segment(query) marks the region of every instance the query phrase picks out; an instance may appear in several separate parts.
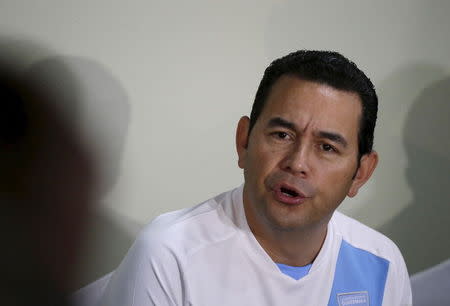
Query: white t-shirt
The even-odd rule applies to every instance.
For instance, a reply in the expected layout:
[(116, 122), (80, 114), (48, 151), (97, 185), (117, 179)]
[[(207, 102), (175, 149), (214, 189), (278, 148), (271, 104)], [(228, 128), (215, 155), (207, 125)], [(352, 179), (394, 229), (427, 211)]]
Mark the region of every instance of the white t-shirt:
[(396, 245), (383, 235), (336, 211), (329, 223), (326, 239), (308, 274), (298, 281), (282, 273), (277, 266), (259, 244), (248, 227), (243, 207), (242, 186), (189, 209), (184, 209), (159, 216), (143, 230), (110, 280), (103, 297), (101, 305), (107, 306), (188, 305), (200, 306), (243, 305), (249, 306), (298, 305), (318, 306), (323, 305), (363, 305), (378, 306), (411, 305), (411, 292), (408, 273), (403, 259)]

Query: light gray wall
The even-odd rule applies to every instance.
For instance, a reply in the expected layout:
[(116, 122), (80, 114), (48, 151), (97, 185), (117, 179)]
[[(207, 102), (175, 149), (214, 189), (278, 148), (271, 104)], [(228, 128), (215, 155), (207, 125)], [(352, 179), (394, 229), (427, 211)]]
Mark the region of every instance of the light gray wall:
[(139, 227), (160, 213), (193, 205), (242, 182), (242, 175), (237, 166), (234, 145), (235, 126), (240, 116), (249, 112), (254, 94), (265, 67), (275, 58), (300, 48), (337, 50), (355, 61), (374, 81), (380, 97), (380, 111), (375, 143), (382, 159), (373, 179), (357, 197), (344, 203), (340, 210), (386, 233), (398, 243), (406, 259), (410, 272), (416, 272), (450, 257), (450, 246), (447, 237), (450, 233), (449, 179), (450, 157), (449, 129), (450, 59), (449, 20), (450, 2), (446, 1), (302, 1), (298, 0), (228, 1), (128, 1), (80, 0), (76, 1), (46, 0), (37, 1), (1, 0), (0, 5), (0, 51), (16, 56), (21, 72), (32, 76), (43, 75), (72, 97), (72, 112), (96, 148), (105, 179), (104, 199), (94, 215), (84, 258), (82, 284), (114, 268), (126, 251)]

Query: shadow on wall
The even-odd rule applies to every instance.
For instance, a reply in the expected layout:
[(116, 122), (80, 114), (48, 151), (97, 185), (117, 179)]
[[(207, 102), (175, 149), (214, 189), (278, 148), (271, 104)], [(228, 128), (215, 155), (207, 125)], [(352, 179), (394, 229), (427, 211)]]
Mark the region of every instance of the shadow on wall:
[(85, 241), (85, 245), (81, 252), (78, 278), (76, 279), (74, 289), (81, 288), (117, 268), (135, 239), (142, 225), (106, 209), (97, 209), (92, 214), (87, 227), (87, 237)]
[(434, 81), (423, 89), (414, 101), (407, 115), (403, 131), (403, 141), (407, 156), (406, 179), (413, 193), (413, 199), (403, 211), (391, 220), (380, 227), (379, 230), (394, 240), (402, 251), (411, 274), (435, 265), (450, 257), (450, 245), (448, 241), (450, 233), (450, 182), (449, 178), (450, 168), (450, 138), (448, 134), (450, 130), (450, 77), (440, 77), (439, 81)]
[[(25, 73), (25, 78), (49, 90), (56, 100), (62, 102), (58, 106), (66, 120), (78, 128), (92, 152), (100, 175), (96, 204), (100, 204), (104, 196), (114, 187), (119, 174), (121, 157), (127, 133), (130, 114), (130, 108), (127, 95), (121, 83), (101, 64), (90, 59), (71, 56), (56, 56), (43, 59), (31, 65)], [(115, 269), (131, 245), (140, 226), (111, 212), (103, 205), (97, 205), (92, 209), (90, 217), (86, 225), (86, 238), (80, 254), (80, 264), (78, 268), (78, 278), (75, 282), (74, 288), (78, 288)]]

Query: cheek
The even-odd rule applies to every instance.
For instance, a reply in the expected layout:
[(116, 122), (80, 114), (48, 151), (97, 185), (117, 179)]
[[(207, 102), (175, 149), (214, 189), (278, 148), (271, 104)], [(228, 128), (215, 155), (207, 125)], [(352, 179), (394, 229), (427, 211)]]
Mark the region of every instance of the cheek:
[(321, 160), (317, 159), (316, 161), (315, 168), (319, 170), (324, 176), (326, 176), (332, 180), (336, 180), (352, 178), (357, 166), (356, 158), (354, 159), (349, 156), (345, 156), (343, 157), (339, 157), (329, 160)]
[(264, 176), (266, 176), (276, 168), (279, 162), (280, 153), (276, 151), (270, 150), (263, 148), (258, 149), (260, 150), (255, 151), (251, 160), (252, 160), (251, 166), (254, 173), (257, 173), (260, 179), (264, 179)]
[(265, 187), (265, 181), (269, 175), (273, 172), (276, 167), (277, 163), (275, 158), (276, 154), (260, 146), (261, 147), (257, 147), (249, 148), (249, 150), (246, 162), (246, 166), (244, 169), (244, 176), (247, 186), (253, 186), (252, 189), (258, 194), (264, 193)]
[(333, 194), (341, 192), (344, 194), (346, 194), (351, 185), (353, 176), (356, 166), (351, 165), (343, 162), (325, 166), (321, 170), (316, 172), (318, 185), (320, 186), (323, 192), (327, 192), (327, 190), (334, 190)]

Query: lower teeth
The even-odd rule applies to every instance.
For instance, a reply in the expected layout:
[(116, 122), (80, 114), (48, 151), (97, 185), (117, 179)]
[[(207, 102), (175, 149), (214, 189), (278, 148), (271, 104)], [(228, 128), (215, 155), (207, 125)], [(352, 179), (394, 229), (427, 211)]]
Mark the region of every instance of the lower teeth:
[(289, 197), (293, 197), (293, 195), (283, 192), (282, 191), (283, 194)]

